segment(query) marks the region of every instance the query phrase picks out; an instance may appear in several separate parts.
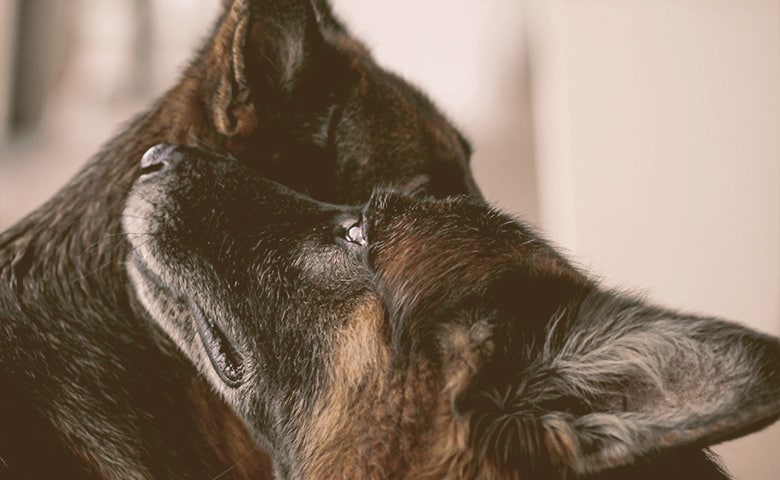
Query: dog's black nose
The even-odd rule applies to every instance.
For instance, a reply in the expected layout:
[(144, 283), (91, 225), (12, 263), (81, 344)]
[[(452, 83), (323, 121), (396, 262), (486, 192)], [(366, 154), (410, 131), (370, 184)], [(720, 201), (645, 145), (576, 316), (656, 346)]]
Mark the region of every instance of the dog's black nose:
[(182, 156), (178, 149), (178, 145), (158, 144), (148, 149), (143, 155), (140, 164), (142, 176), (148, 176), (165, 170), (170, 168), (181, 160)]

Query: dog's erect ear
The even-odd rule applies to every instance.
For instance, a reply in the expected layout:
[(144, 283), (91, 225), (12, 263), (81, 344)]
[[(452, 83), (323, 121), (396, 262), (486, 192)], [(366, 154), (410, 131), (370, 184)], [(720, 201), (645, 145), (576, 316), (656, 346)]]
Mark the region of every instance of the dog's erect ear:
[(688, 447), (700, 448), (743, 435), (771, 423), (780, 416), (780, 341), (720, 320), (681, 315), (610, 293), (594, 292), (552, 321), (542, 347), (529, 354), (513, 379), (494, 389), (483, 386), (497, 383), (489, 380), (471, 394), (472, 438), (484, 454), (493, 456), (498, 467), (517, 468), (516, 461), (579, 475), (596, 473)]
[(294, 0), (236, 0), (224, 2), (226, 6), (206, 53), (206, 74), (212, 81), (206, 83), (215, 89), (203, 96), (212, 99), (210, 107), (213, 122), (219, 133), (228, 137), (248, 135), (255, 130), (258, 121), (256, 107), (293, 90), (307, 66), (317, 54), (323, 43), (323, 30), (342, 29), (341, 24), (333, 16), (326, 1)]

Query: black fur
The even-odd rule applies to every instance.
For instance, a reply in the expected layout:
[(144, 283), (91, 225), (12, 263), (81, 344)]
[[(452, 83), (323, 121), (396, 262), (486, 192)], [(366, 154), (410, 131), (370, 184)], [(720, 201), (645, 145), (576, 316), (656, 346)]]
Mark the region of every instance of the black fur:
[[(481, 478), (727, 478), (702, 448), (766, 426), (780, 416), (780, 341), (724, 321), (683, 315), (601, 287), (575, 268), (528, 227), (469, 198), (435, 200), (378, 192), (362, 211), (319, 203), (254, 175), (234, 160), (186, 148), (162, 147), (151, 152), (165, 167), (136, 182), (123, 220), (134, 251), (129, 261), (136, 290), (151, 314), (273, 452), (278, 478)], [(215, 358), (229, 350), (241, 365), (241, 378), (227, 383)], [(211, 329), (224, 332), (221, 342), (212, 342), (199, 333), (199, 315), (209, 320)]]

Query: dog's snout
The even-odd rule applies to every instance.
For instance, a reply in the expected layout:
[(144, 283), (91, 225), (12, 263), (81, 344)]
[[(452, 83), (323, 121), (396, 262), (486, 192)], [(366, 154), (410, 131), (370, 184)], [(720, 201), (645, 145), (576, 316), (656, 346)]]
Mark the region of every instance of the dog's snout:
[(158, 144), (148, 149), (143, 155), (140, 163), (141, 175), (145, 177), (161, 172), (172, 167), (183, 158), (176, 145)]

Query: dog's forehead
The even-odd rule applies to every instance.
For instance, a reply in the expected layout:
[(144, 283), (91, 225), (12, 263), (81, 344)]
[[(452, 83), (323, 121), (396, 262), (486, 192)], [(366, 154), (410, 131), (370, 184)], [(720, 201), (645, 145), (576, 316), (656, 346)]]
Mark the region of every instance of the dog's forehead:
[(397, 193), (377, 193), (369, 201), (365, 210), (367, 236), (369, 244), (368, 260), (371, 268), (378, 273), (382, 281), (400, 285), (410, 285), (421, 281), (421, 291), (431, 290), (431, 286), (449, 285), (455, 280), (484, 285), (504, 272), (536, 278), (544, 277), (567, 278), (578, 281), (582, 278), (580, 272), (529, 227), (479, 202), (463, 197), (440, 200), (430, 199), (424, 200)]

